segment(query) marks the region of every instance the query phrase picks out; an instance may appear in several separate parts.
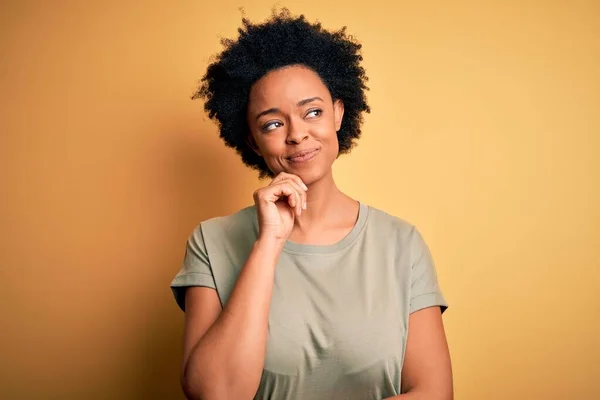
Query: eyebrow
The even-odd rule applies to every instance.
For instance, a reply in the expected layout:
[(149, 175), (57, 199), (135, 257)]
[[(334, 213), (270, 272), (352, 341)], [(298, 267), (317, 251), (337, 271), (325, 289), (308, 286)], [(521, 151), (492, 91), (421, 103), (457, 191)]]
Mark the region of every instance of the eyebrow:
[[(301, 107), (307, 104), (317, 100), (324, 102), (322, 98), (321, 98), (317, 96), (309, 98), (300, 101), (297, 103), (297, 107)], [(280, 112), (281, 111), (277, 108), (271, 108), (261, 112), (256, 116), (256, 120), (257, 120), (261, 117), (268, 114), (272, 114)]]

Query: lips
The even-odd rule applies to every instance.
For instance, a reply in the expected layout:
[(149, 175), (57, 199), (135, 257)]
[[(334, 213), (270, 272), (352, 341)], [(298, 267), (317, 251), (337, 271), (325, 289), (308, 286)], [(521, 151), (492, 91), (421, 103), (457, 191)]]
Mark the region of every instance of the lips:
[(310, 149), (307, 149), (299, 151), (293, 154), (287, 158), (289, 162), (296, 163), (301, 163), (306, 162), (310, 160), (315, 157), (319, 150), (320, 149), (314, 148)]

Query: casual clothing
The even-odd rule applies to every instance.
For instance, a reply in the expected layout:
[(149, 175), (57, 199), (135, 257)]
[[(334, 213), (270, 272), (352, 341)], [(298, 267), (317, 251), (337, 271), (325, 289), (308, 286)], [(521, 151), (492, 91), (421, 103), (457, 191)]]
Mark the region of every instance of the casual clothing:
[[(287, 241), (276, 266), (268, 329), (267, 352), (261, 381), (255, 399), (277, 399), (378, 400), (401, 393), (401, 373), (405, 352), (409, 314), (426, 307), (439, 306), (445, 311), (447, 304), (439, 288), (435, 268), (428, 248), (417, 229), (403, 220), (361, 203), (357, 222), (349, 234), (334, 245), (306, 245)], [(182, 266), (171, 285), (177, 303), (185, 311), (185, 288), (189, 286), (204, 286), (216, 289), (222, 304), (226, 304), (235, 282), (257, 238), (258, 226), (256, 209), (253, 205), (227, 217), (219, 217), (202, 222), (189, 237)]]

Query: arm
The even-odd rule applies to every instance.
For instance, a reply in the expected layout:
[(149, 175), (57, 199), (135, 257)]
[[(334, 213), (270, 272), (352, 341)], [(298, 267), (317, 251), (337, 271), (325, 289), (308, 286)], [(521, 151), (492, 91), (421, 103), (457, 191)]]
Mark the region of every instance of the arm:
[(189, 399), (251, 399), (257, 390), (262, 372), (265, 356), (269, 310), (276, 263), (281, 249), (281, 244), (275, 241), (259, 240), (255, 244), (251, 253), (239, 276), (229, 300), (222, 311), (216, 291), (210, 288), (194, 287), (188, 289), (186, 293), (186, 329), (184, 339), (184, 350), (182, 384), (184, 392)]
[(253, 398), (259, 386), (265, 359), (269, 314), (276, 266), (285, 242), (293, 227), (295, 217), (300, 215), (306, 202), (306, 187), (299, 177), (281, 172), (268, 186), (255, 192), (254, 196), (259, 222), (259, 235), (239, 275), (228, 300), (222, 311), (216, 290), (196, 287), (186, 290), (186, 320), (181, 388), (189, 399), (217, 400), (241, 400)]
[(402, 371), (402, 394), (385, 399), (387, 400), (453, 400), (453, 386), (450, 356), (444, 330), (440, 307), (430, 307), (412, 313), (409, 318), (409, 327), (404, 365)]

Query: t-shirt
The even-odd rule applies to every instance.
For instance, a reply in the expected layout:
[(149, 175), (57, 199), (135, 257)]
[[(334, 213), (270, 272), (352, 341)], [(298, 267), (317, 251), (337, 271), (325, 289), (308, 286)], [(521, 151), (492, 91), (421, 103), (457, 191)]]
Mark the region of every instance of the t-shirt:
[[(265, 363), (256, 399), (347, 400), (378, 400), (401, 393), (401, 373), (405, 353), (409, 314), (426, 307), (439, 306), (445, 311), (447, 304), (440, 290), (432, 257), (419, 231), (410, 223), (360, 202), (358, 219), (352, 230), (340, 241), (331, 245), (309, 245), (286, 241), (276, 269), (270, 309)], [(189, 237), (182, 266), (171, 285), (177, 303), (185, 312), (185, 287), (204, 286), (216, 289), (222, 305), (226, 304), (241, 269), (245, 263), (258, 234), (257, 210), (253, 205), (229, 216), (213, 218), (199, 224)]]

